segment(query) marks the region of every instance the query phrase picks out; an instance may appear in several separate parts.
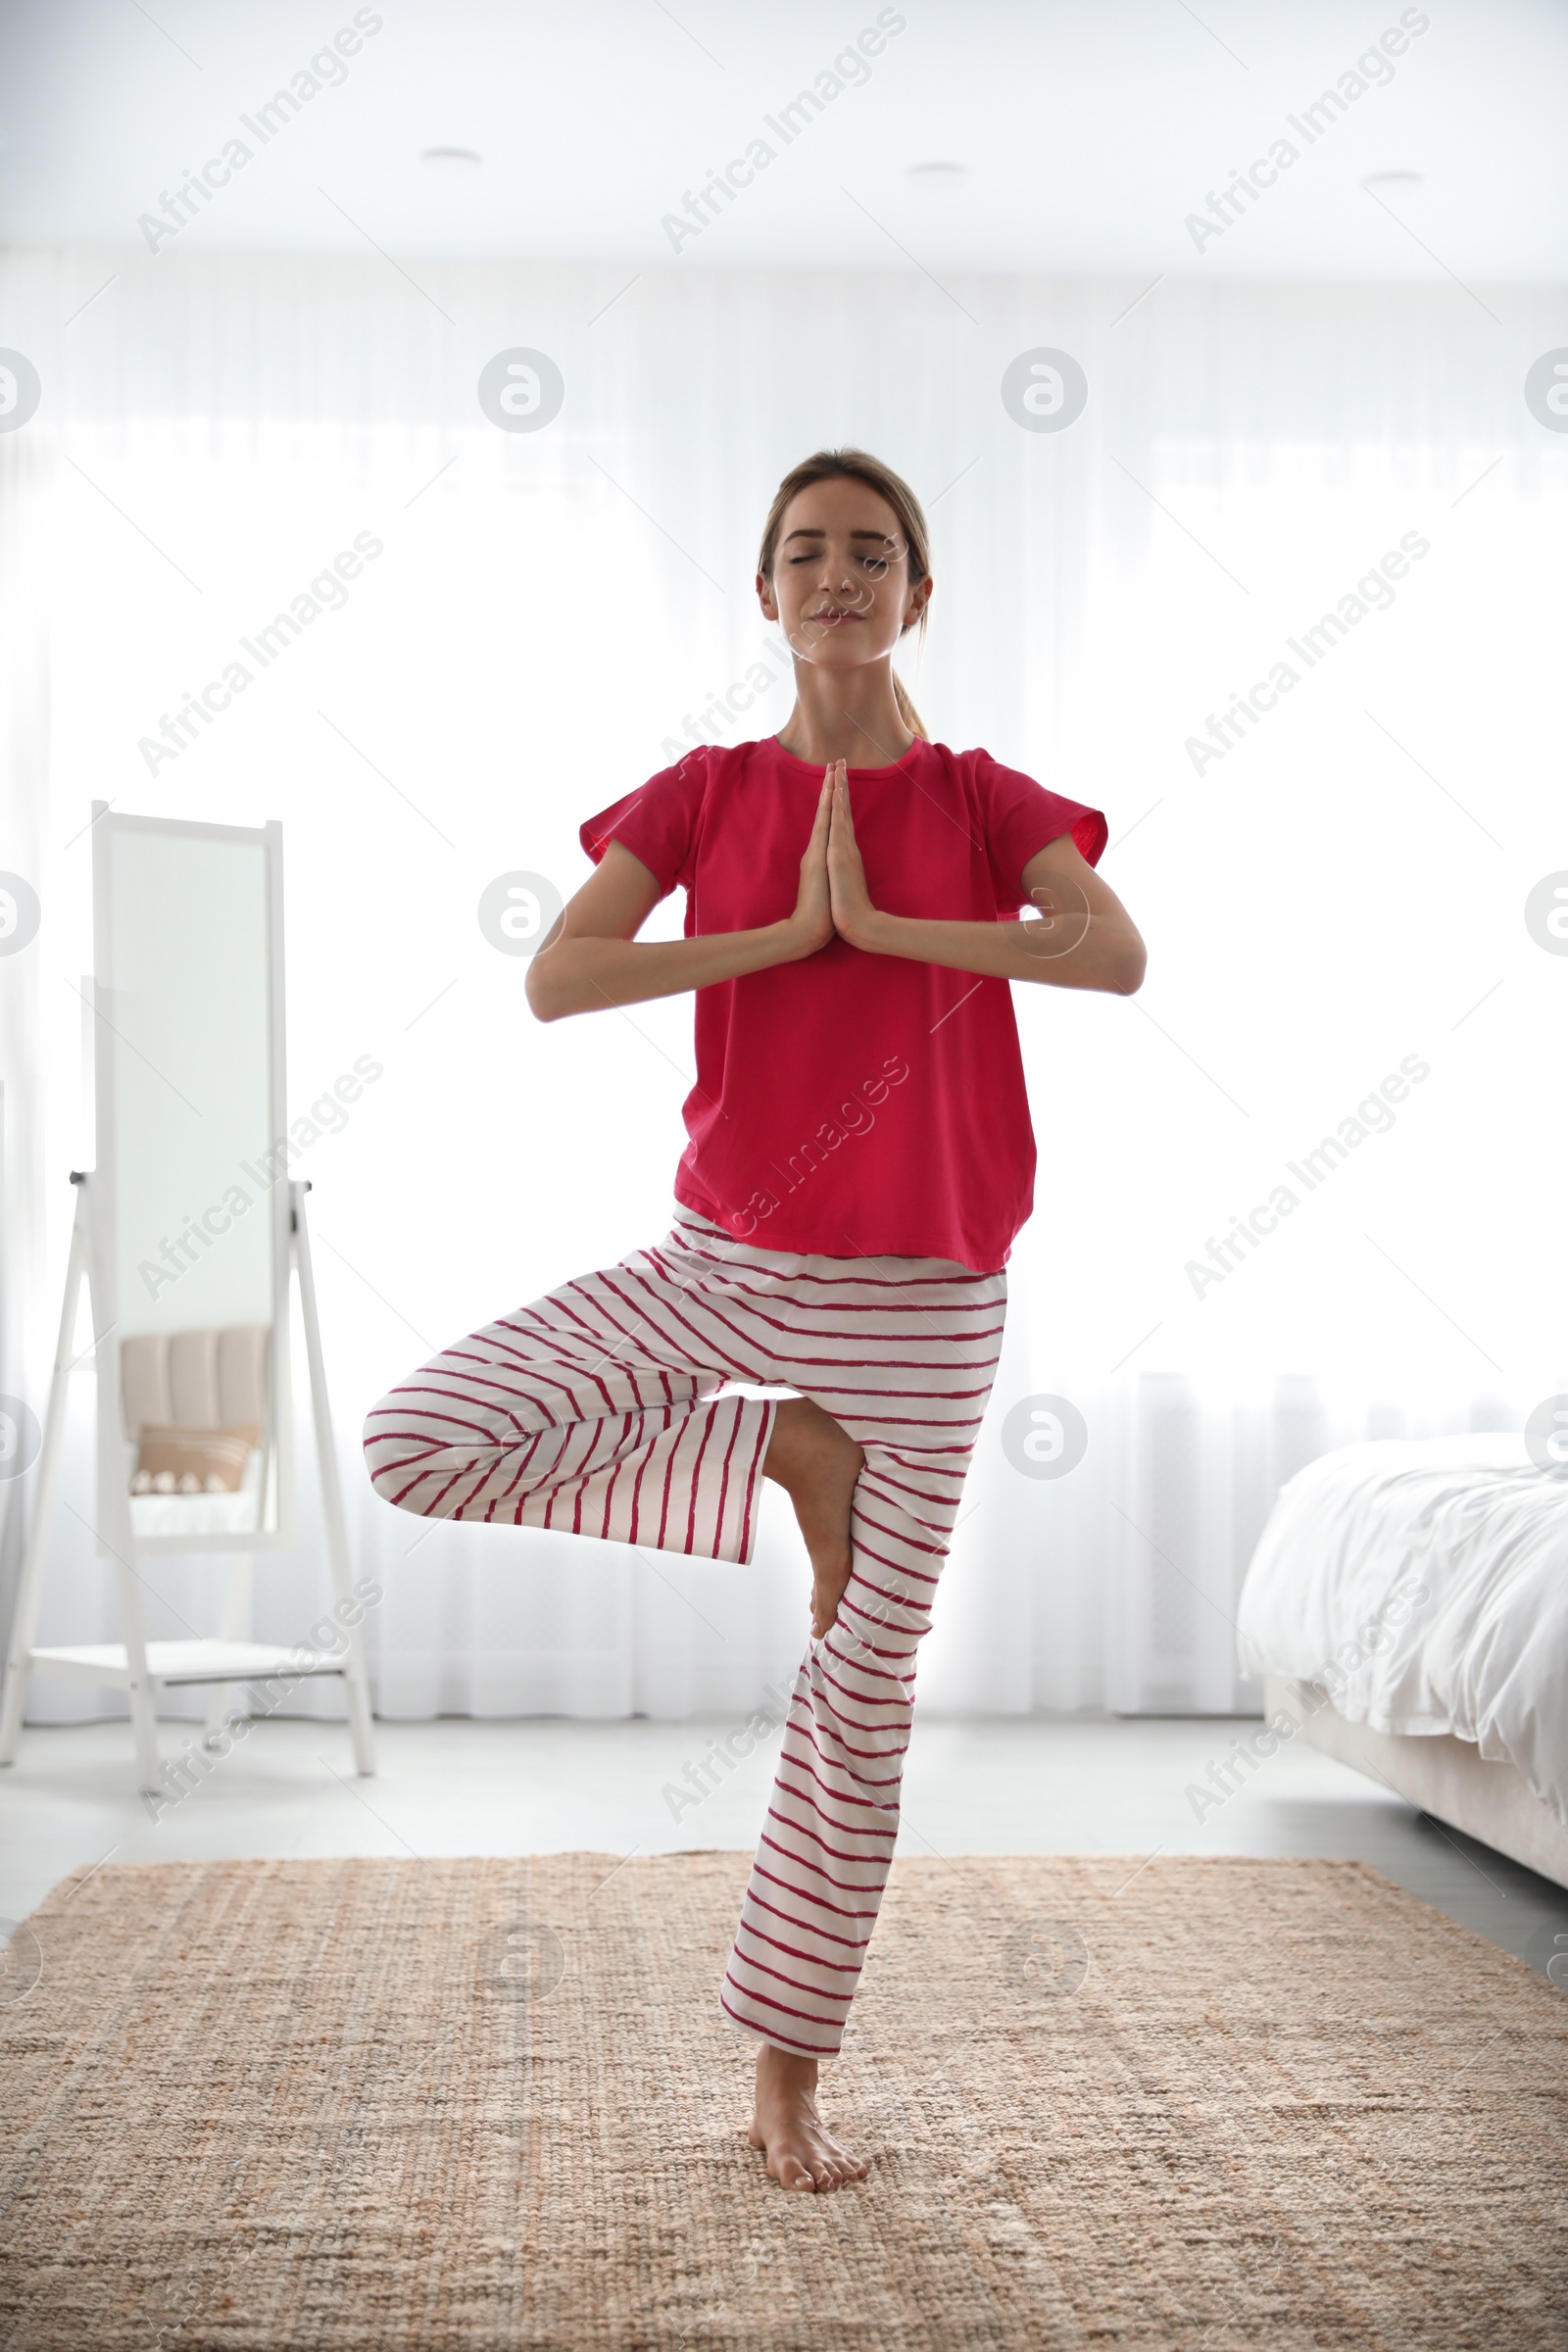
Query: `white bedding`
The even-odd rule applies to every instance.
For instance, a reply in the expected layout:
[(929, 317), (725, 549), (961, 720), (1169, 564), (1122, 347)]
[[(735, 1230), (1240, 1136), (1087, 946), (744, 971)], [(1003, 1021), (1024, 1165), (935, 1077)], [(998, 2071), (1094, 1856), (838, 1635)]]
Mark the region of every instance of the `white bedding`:
[(1568, 1828), (1568, 1474), (1537, 1468), (1518, 1435), (1481, 1434), (1423, 1441), (1383, 1441), (1345, 1447), (1314, 1460), (1284, 1487), (1250, 1566), (1239, 1604), (1239, 1651), (1246, 1672), (1272, 1671), (1326, 1685), (1341, 1716), (1390, 1734), (1453, 1734), (1477, 1744), (1484, 1758), (1511, 1761), (1561, 1823)]

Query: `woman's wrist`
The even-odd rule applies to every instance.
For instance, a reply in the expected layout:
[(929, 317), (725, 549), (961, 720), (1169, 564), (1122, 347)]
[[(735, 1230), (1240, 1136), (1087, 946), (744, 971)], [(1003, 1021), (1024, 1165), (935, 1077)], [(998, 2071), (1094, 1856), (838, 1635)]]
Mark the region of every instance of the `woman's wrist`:
[(895, 942), (901, 919), (887, 914), (874, 906), (868, 906), (846, 926), (839, 924), (839, 934), (850, 944), (864, 953), (873, 954), (897, 953)]
[(802, 960), (817, 950), (824, 942), (815, 938), (798, 914), (793, 914), (763, 929), (758, 935), (770, 951), (766, 957), (766, 964)]

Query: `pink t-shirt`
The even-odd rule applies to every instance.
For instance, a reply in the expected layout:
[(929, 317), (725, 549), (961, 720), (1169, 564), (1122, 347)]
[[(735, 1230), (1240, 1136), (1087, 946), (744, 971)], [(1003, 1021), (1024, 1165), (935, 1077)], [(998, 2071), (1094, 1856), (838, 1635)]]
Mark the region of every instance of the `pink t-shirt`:
[[(1036, 1155), (1009, 983), (906, 958), (866, 954), (836, 938), (812, 956), (696, 991), (697, 1082), (683, 1108), (690, 1141), (675, 1177), (675, 1197), (738, 1238), (770, 1249), (844, 1257), (887, 1253), (951, 1259), (982, 1272), (1000, 1268), (1032, 1207)], [(1104, 817), (974, 751), (918, 742), (897, 765), (848, 770), (855, 825), (873, 904), (891, 914), (960, 920), (1014, 918), (1023, 900), (1022, 867), (1040, 849), (1067, 832), (1092, 863), (1107, 840)], [(617, 840), (649, 868), (663, 891), (686, 888), (686, 936), (759, 927), (789, 916), (824, 773), (768, 739), (728, 748), (704, 746), (581, 826), (580, 840), (595, 862)]]

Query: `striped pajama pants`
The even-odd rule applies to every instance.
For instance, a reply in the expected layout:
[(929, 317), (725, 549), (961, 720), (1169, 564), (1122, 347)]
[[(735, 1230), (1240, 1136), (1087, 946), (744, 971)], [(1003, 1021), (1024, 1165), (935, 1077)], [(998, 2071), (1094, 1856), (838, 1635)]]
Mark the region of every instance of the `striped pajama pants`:
[(789, 2051), (823, 2056), (837, 2052), (892, 1859), (913, 1699), (914, 1666), (995, 1370), (1005, 1311), (1006, 1278), (937, 1259), (787, 1254), (743, 1245), (684, 1206), (666, 1242), (564, 1286), (451, 1347), (393, 1390), (368, 1417), (365, 1444), (371, 1482), (386, 1501), (425, 1516), (543, 1528), (744, 1564), (754, 1555), (761, 1476), (776, 1401), (731, 1392), (729, 1384), (786, 1388), (816, 1401), (855, 1438), (866, 1455), (852, 1504), (853, 1571), (833, 1627), (809, 1643), (793, 1690), (776, 1777), (719, 2001), (737, 2027)]

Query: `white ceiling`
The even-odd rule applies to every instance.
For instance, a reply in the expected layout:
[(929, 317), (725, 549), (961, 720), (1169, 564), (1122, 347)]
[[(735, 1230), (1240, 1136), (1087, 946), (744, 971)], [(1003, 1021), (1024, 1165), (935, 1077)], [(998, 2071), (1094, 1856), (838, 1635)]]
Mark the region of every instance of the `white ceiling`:
[[(0, 21), (0, 231), (10, 243), (141, 245), (138, 218), (239, 132), (257, 152), (172, 243), (180, 250), (581, 259), (674, 263), (662, 217), (760, 134), (780, 150), (773, 164), (679, 254), (679, 267), (786, 266), (1434, 281), (1568, 283), (1568, 9), (1558, 0), (1314, 0), (1292, 6), (1229, 0), (912, 0), (882, 15), (906, 19), (860, 86), (848, 88), (787, 147), (762, 126), (878, 17), (878, 0), (738, 6), (737, 0), (380, 0), (381, 25), (345, 69), (264, 147), (239, 126), (355, 17), (355, 0), (7, 0)], [(1393, 70), (1309, 147), (1286, 126), (1402, 16), (1431, 18)], [(1184, 220), (1283, 134), (1303, 152), (1251, 211), (1197, 251)], [(952, 185), (911, 179), (911, 168), (941, 161), (968, 168)], [(479, 167), (433, 170), (425, 149), (474, 149)], [(1364, 191), (1367, 175), (1418, 172), (1423, 183)]]

